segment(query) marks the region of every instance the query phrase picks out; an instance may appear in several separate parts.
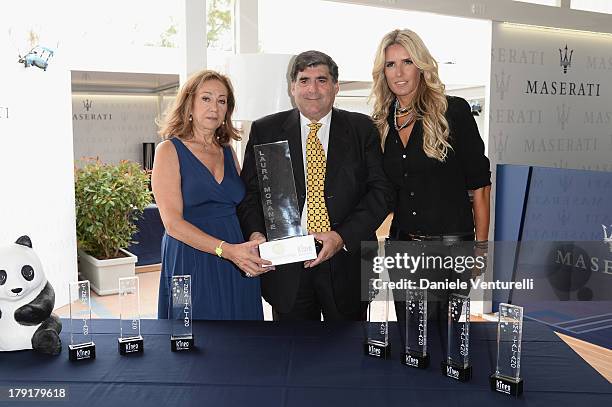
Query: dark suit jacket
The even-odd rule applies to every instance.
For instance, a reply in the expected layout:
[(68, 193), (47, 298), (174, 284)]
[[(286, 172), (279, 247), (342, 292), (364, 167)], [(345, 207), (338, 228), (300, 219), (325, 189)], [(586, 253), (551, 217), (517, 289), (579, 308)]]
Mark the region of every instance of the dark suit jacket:
[[(360, 310), (360, 241), (376, 241), (375, 232), (393, 207), (395, 193), (383, 170), (381, 149), (377, 130), (368, 116), (343, 110), (333, 109), (330, 127), (325, 184), (325, 197), (332, 230), (336, 231), (344, 240), (347, 250), (341, 250), (329, 260), (333, 289), (337, 307), (341, 312), (350, 313)], [(252, 124), (245, 155), (241, 177), (246, 185), (246, 196), (237, 209), (245, 240), (255, 231), (266, 234), (253, 150), (254, 145), (288, 140), (296, 187), (300, 213), (303, 209), (306, 195), (299, 111), (294, 109), (261, 118)], [(261, 279), (263, 296), (278, 312), (285, 313), (290, 311), (294, 304), (304, 263), (295, 263), (276, 267), (275, 271), (264, 274)]]

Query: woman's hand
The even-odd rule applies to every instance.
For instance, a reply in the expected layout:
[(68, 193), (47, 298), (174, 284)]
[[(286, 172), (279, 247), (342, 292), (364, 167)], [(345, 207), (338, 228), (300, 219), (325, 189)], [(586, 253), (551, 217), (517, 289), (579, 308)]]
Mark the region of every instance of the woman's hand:
[(271, 262), (260, 258), (258, 251), (258, 246), (260, 242), (254, 240), (239, 244), (226, 244), (223, 251), (223, 257), (231, 261), (239, 268), (249, 276), (254, 277), (265, 273), (273, 269)]

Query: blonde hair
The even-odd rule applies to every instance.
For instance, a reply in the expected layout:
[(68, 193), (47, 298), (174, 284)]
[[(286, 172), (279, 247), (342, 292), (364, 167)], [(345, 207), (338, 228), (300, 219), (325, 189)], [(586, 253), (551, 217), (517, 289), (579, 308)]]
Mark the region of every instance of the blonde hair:
[(422, 119), (423, 125), (423, 150), (428, 157), (437, 159), (442, 162), (447, 158), (448, 150), (452, 148), (449, 142), (449, 126), (445, 116), (448, 105), (445, 94), (445, 86), (440, 80), (438, 73), (438, 65), (419, 36), (413, 31), (406, 29), (401, 30), (397, 29), (384, 36), (378, 48), (372, 72), (373, 80), (373, 85), (370, 99), (375, 98), (373, 120), (379, 131), (383, 150), (390, 127), (387, 120), (391, 106), (396, 97), (389, 88), (385, 76), (385, 52), (388, 47), (394, 44), (398, 44), (404, 47), (409, 54), (414, 64), (420, 71), (419, 85), (410, 107), (414, 109), (417, 119)]
[(234, 126), (232, 122), (232, 116), (235, 105), (235, 99), (232, 85), (228, 77), (215, 71), (209, 70), (203, 70), (192, 75), (180, 89), (173, 104), (167, 111), (162, 121), (158, 124), (159, 128), (158, 134), (164, 139), (168, 139), (175, 137), (187, 140), (193, 138), (193, 124), (189, 119), (192, 114), (192, 107), (196, 91), (201, 84), (210, 80), (217, 80), (224, 84), (228, 91), (227, 100), (227, 109), (223, 123), (215, 132), (216, 139), (220, 145), (227, 144), (231, 139), (236, 140), (241, 140), (239, 132)]

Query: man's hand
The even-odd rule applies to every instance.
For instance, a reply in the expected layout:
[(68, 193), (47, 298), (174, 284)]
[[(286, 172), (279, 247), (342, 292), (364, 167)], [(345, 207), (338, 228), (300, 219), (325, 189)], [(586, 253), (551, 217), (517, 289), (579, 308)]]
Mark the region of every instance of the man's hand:
[(337, 232), (333, 231), (328, 231), (330, 232), (311, 233), (317, 241), (321, 242), (323, 246), (319, 253), (318, 257), (316, 259), (304, 262), (304, 267), (307, 268), (316, 266), (332, 257), (340, 250), (341, 250), (344, 244), (343, 240)]

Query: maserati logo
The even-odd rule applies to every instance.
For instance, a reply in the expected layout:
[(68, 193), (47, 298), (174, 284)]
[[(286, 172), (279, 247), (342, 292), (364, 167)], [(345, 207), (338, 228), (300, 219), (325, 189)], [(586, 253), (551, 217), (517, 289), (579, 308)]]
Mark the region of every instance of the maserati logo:
[(603, 230), (604, 238), (603, 236), (603, 241), (608, 244), (611, 254), (612, 252), (612, 225), (610, 225), (610, 230), (609, 234), (607, 228), (603, 223), (602, 225)]
[(498, 74), (495, 74), (496, 87), (496, 91), (500, 94), (500, 99), (502, 100), (504, 99), (504, 95), (509, 89), (510, 80), (511, 76), (510, 75), (506, 76), (504, 71), (502, 70), (501, 74), (498, 77)]
[(508, 135), (504, 135), (503, 131), (501, 131), (496, 135), (494, 135), (494, 151), (497, 155), (498, 159), (500, 162), (503, 160), (503, 156), (507, 150), (508, 140)]
[(557, 106), (557, 121), (560, 125), (562, 130), (564, 130), (567, 123), (569, 119), (570, 109), (570, 107), (565, 105), (565, 103), (561, 104), (563, 105)]
[[(593, 82), (576, 82), (564, 80), (547, 80), (532, 78), (534, 79), (527, 79), (525, 93), (529, 94), (567, 96), (576, 96), (601, 97), (601, 83)], [(567, 73), (572, 64), (573, 50), (569, 50), (566, 43), (565, 48), (559, 48), (560, 64), (564, 75)]]
[(573, 50), (570, 50), (569, 55), (568, 57), (568, 48), (567, 44), (566, 44), (564, 49), (559, 48), (560, 58), (560, 65), (563, 69), (563, 73), (566, 74), (568, 70), (569, 67), (571, 67), (571, 63), (573, 52)]
[(104, 121), (108, 120), (112, 120), (112, 113), (93, 113), (93, 101), (89, 99), (86, 99), (82, 101), (84, 111), (86, 112), (76, 113), (73, 114), (73, 121), (90, 120), (100, 120)]

